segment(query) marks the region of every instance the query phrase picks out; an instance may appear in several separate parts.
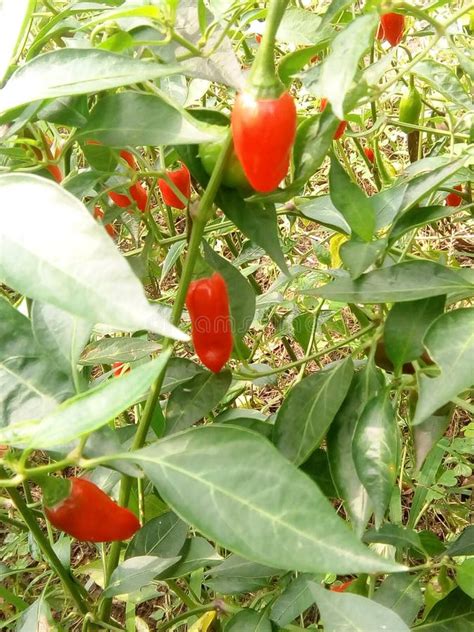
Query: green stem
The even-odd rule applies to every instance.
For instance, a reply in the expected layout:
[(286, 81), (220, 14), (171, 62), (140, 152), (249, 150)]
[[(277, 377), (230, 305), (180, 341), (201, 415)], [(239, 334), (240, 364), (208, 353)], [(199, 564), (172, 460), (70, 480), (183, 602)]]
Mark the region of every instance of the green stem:
[[(61, 580), (66, 590), (76, 605), (80, 613), (83, 615), (90, 613), (89, 608), (82, 595), (75, 581), (61, 563), (46, 537), (21, 496), (17, 490), (13, 488), (8, 488), (7, 492), (34, 538), (40, 549), (57, 575)], [(1, 475), (6, 475), (2, 468), (0, 468)]]
[[(206, 190), (202, 197), (194, 219), (192, 232), (176, 298), (173, 307), (171, 320), (173, 324), (178, 325), (181, 317), (189, 284), (191, 280), (195, 263), (198, 257), (200, 245), (206, 224), (212, 212), (214, 200), (220, 185), (224, 166), (232, 147), (232, 136), (229, 130)], [(132, 451), (140, 449), (144, 444), (159, 397), (165, 374), (167, 362), (163, 368), (152, 387), (143, 411), (132, 446)], [(108, 583), (110, 577), (118, 564), (120, 558), (121, 542), (114, 542), (111, 546), (108, 559), (107, 570), (104, 585)], [(122, 506), (127, 506), (130, 494), (132, 479), (128, 476), (123, 476), (118, 503)], [(100, 604), (98, 616), (103, 621), (108, 622), (112, 603), (112, 598), (104, 598)], [(172, 342), (168, 340), (162, 353), (171, 355), (172, 347)]]
[(254, 89), (258, 97), (263, 98), (278, 98), (284, 90), (284, 86), (276, 75), (274, 56), (275, 37), (289, 0), (272, 0), (268, 10), (263, 37), (257, 52), (249, 77), (249, 86)]

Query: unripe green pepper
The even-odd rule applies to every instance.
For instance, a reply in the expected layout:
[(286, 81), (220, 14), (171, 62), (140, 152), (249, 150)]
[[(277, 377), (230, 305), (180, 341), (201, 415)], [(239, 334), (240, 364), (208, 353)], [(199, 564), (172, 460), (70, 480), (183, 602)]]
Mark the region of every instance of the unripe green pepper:
[(419, 121), (422, 105), (421, 96), (415, 87), (411, 87), (407, 93), (400, 99), (399, 114), (399, 118), (400, 122), (416, 125)]
[[(222, 178), (222, 184), (231, 188), (239, 188), (249, 190), (250, 186), (241, 164), (233, 150), (224, 167)], [(206, 173), (211, 176), (222, 148), (223, 141), (217, 141), (209, 143), (204, 143), (199, 145), (199, 157)]]

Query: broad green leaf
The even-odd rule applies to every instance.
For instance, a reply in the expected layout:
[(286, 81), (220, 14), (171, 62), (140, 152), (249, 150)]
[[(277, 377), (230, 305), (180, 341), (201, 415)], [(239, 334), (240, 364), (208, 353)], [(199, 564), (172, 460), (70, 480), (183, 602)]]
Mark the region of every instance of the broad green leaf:
[(472, 558), (465, 559), (460, 565), (456, 567), (456, 576), (457, 582), (460, 588), (469, 596), (474, 600), (474, 557), (470, 557)]
[(273, 429), (273, 425), (266, 420), (266, 417), (257, 411), (252, 409), (229, 408), (218, 415), (214, 421), (214, 423), (227, 423), (254, 431), (271, 440)]
[(164, 579), (177, 578), (185, 576), (196, 570), (206, 567), (212, 567), (222, 562), (222, 558), (206, 539), (199, 537), (194, 537), (186, 540), (183, 547), (179, 550), (180, 561), (160, 574), (159, 578)]
[(355, 429), (352, 453), (358, 476), (367, 491), (374, 508), (376, 529), (380, 527), (391, 497), (397, 474), (399, 436), (395, 413), (390, 398), (390, 392), (388, 389), (367, 403), (358, 421)]
[(388, 267), (375, 270), (364, 274), (354, 281), (348, 278), (339, 278), (332, 282), (316, 289), (306, 290), (304, 294), (316, 295), (334, 301), (369, 304), (373, 303), (402, 302), (468, 290), (474, 291), (474, 285), (465, 279), (461, 273), (455, 270), (427, 260), (413, 260), (404, 262)]
[(263, 248), (285, 274), (289, 274), (279, 240), (277, 218), (274, 206), (257, 204), (244, 201), (236, 190), (226, 189), (221, 189), (217, 195), (216, 202), (230, 220), (239, 228), (246, 237)]
[(350, 235), (351, 231), (350, 227), (340, 212), (334, 206), (329, 196), (327, 195), (313, 198), (296, 198), (295, 203), (299, 211), (307, 218), (337, 231)]
[[(277, 199), (272, 201), (284, 201), (290, 199), (302, 189), (307, 181), (318, 169), (327, 155), (328, 149), (332, 144), (334, 134), (340, 122), (333, 114), (331, 108), (327, 107), (323, 112), (307, 119), (298, 126), (293, 152), (294, 172), (294, 180), (288, 188), (277, 194)], [(272, 200), (271, 195), (266, 198)]]
[(379, 543), (388, 544), (397, 548), (402, 549), (410, 547), (426, 555), (420, 537), (416, 531), (402, 527), (402, 526), (386, 523), (379, 528), (378, 530), (372, 529), (366, 532), (363, 537), (363, 541), (367, 543), (371, 543), (375, 542)]
[(353, 280), (357, 279), (364, 272), (375, 262), (385, 249), (386, 242), (383, 238), (375, 241), (369, 242), (360, 241), (356, 239), (352, 239), (342, 244), (339, 251), (342, 260), (345, 266), (349, 271)]
[(227, 594), (234, 594), (248, 592), (253, 592), (269, 584), (272, 577), (281, 575), (282, 571), (244, 559), (237, 555), (230, 555), (220, 564), (212, 568), (209, 572), (205, 583), (216, 592)]
[(14, 424), (0, 431), (0, 442), (13, 445), (24, 444), (31, 448), (44, 449), (67, 443), (102, 427), (112, 419), (141, 398), (165, 366), (170, 354), (170, 350), (162, 353), (158, 359), (138, 367), (119, 378), (113, 378), (64, 402), (40, 421), (35, 420)]
[(248, 608), (244, 608), (232, 617), (227, 623), (224, 630), (226, 632), (272, 632), (272, 626), (270, 621), (264, 611), (256, 612), (255, 610)]
[(77, 136), (95, 140), (104, 144), (119, 147), (127, 146), (160, 145), (198, 143), (215, 140), (214, 135), (210, 132), (211, 128), (200, 123), (185, 111), (156, 95), (131, 92), (124, 92), (116, 94), (109, 94), (98, 101), (91, 113), (87, 124), (78, 132)]
[(375, 593), (373, 600), (391, 610), (397, 614), (407, 625), (411, 625), (416, 618), (424, 603), (423, 597), (418, 576), (404, 573), (389, 575)]
[(474, 384), (474, 308), (454, 310), (443, 315), (436, 319), (427, 332), (424, 339), (424, 344), (430, 356), (439, 367), (440, 373), (437, 377), (419, 376), (419, 396), (413, 424), (420, 423), (438, 409), (460, 393)]
[(225, 370), (216, 374), (209, 371), (198, 374), (190, 380), (174, 389), (168, 401), (166, 412), (166, 434), (169, 435), (185, 429), (201, 419), (207, 414), (222, 400), (230, 386), (232, 378), (231, 371)]
[(366, 369), (354, 375), (349, 391), (330, 428), (327, 438), (328, 457), (331, 474), (338, 494), (343, 499), (345, 508), (358, 535), (362, 535), (372, 510), (368, 495), (357, 474), (352, 453), (352, 443), (357, 422), (367, 402), (374, 397), (380, 391), (384, 384), (383, 373), (369, 364)]
[(172, 357), (167, 364), (165, 376), (162, 388), (161, 389), (162, 393), (170, 392), (193, 378), (197, 375), (207, 373), (207, 371), (201, 366), (185, 358)]
[(118, 361), (123, 362), (133, 362), (141, 359), (156, 353), (161, 349), (161, 345), (155, 342), (141, 338), (127, 337), (113, 337), (109, 338), (103, 338), (87, 345), (80, 357), (80, 364), (93, 366), (100, 364), (111, 364)]
[(473, 628), (474, 624), (474, 600), (467, 595), (459, 588), (455, 588), (442, 600), (435, 604), (424, 621), (419, 625), (412, 627), (413, 632), (467, 632)]
[(342, 214), (354, 233), (358, 235), (361, 239), (367, 242), (372, 238), (375, 227), (375, 212), (370, 199), (365, 194), (349, 177), (340, 164), (337, 158), (333, 155), (331, 158), (331, 165), (329, 177), (330, 191), (331, 201), (338, 211)]
[(315, 578), (308, 574), (303, 574), (294, 579), (273, 603), (270, 613), (270, 619), (280, 628), (284, 628), (314, 603), (314, 598), (308, 586), (308, 580)]
[(324, 61), (321, 70), (321, 90), (331, 105), (336, 116), (340, 119), (344, 119), (344, 99), (357, 73), (360, 59), (364, 52), (372, 45), (375, 28), (379, 20), (378, 14), (374, 12), (357, 17), (344, 29), (337, 35), (332, 44), (331, 51)]
[(147, 522), (133, 537), (126, 550), (125, 559), (141, 556), (154, 556), (164, 558), (174, 557), (178, 555), (185, 542), (188, 530), (188, 525), (177, 516), (173, 512), (169, 511)]
[(273, 441), (282, 454), (297, 465), (303, 463), (320, 444), (343, 401), (349, 388), (353, 373), (353, 364), (350, 357), (332, 369), (319, 371), (305, 378), (294, 386), (286, 397), (278, 413), (274, 428)]
[(474, 524), (465, 528), (456, 540), (452, 542), (446, 551), (446, 554), (452, 557), (456, 556), (467, 555), (474, 555)]
[(36, 115), (39, 120), (44, 120), (59, 125), (63, 125), (69, 127), (81, 127), (85, 125), (89, 115), (88, 100), (86, 95), (77, 95), (75, 96), (57, 98), (43, 106), (39, 109)]
[(469, 111), (472, 109), (472, 101), (471, 97), (464, 88), (463, 85), (454, 72), (446, 65), (430, 59), (426, 59), (417, 63), (411, 71), (428, 84), (435, 90), (444, 95), (450, 103), (456, 103)]
[(90, 323), (52, 305), (34, 301), (31, 316), (33, 333), (38, 344), (51, 359), (56, 362), (58, 367), (69, 375), (74, 371), (79, 359), (82, 350), (89, 339), (92, 327)]
[(331, 474), (327, 452), (322, 447), (313, 452), (310, 456), (300, 467), (318, 486), (327, 498), (337, 498), (338, 496)]
[(13, 62), (13, 58), (33, 12), (36, 4), (35, 0), (16, 0), (13, 2), (10, 0), (0, 0), (0, 85), (1, 85), (9, 66)]
[(325, 632), (369, 632), (409, 632), (409, 629), (400, 616), (393, 611), (365, 597), (357, 595), (326, 590), (314, 582), (310, 582), (309, 586), (320, 611)]
[[(93, 218), (84, 205), (72, 195), (51, 181), (33, 175), (12, 173), (0, 176), (0, 207), (3, 211), (0, 226), (0, 278), (4, 283), (29, 297), (55, 306), (90, 322), (108, 324), (118, 329), (129, 330), (147, 329), (176, 339), (187, 339), (186, 335), (173, 326), (149, 304), (140, 283), (109, 237)], [(17, 209), (16, 213), (6, 211), (13, 208)], [(18, 222), (18, 213), (23, 220)]]
[(12, 76), (0, 93), (0, 113), (33, 101), (73, 95), (87, 94), (158, 78), (182, 72), (182, 68), (177, 65), (168, 65), (143, 61), (124, 55), (118, 55), (104, 50), (77, 48), (61, 48), (57, 50), (39, 55), (19, 68)]
[(283, 42), (287, 44), (302, 45), (306, 46), (314, 44), (319, 41), (321, 36), (319, 29), (321, 22), (321, 18), (314, 13), (298, 7), (289, 7), (284, 14), (277, 31), (276, 38), (277, 42)]
[(396, 370), (400, 369), (406, 362), (419, 358), (424, 350), (423, 339), (428, 328), (436, 317), (443, 313), (445, 302), (445, 296), (441, 295), (428, 298), (394, 304), (387, 317), (384, 329), (384, 342), (387, 355), (392, 362)]
[(74, 388), (69, 376), (58, 367), (44, 352), (38, 345), (33, 335), (30, 321), (4, 299), (0, 296), (0, 427), (33, 418), (41, 418), (56, 408), (59, 403), (74, 393)]
[(429, 416), (422, 422), (413, 427), (413, 434), (415, 447), (416, 463), (416, 468), (420, 469), (430, 451), (437, 442), (444, 434), (451, 420), (453, 410), (453, 406), (449, 406), (447, 411), (441, 410), (442, 414), (433, 415)]
[(252, 287), (247, 279), (241, 274), (239, 270), (226, 259), (220, 256), (204, 241), (204, 255), (206, 260), (214, 269), (220, 273), (226, 282), (229, 298), (232, 323), (232, 330), (234, 335), (243, 336), (249, 328), (253, 320), (255, 312), (256, 300), (255, 290)]
[(54, 629), (53, 626), (54, 622), (50, 607), (43, 595), (37, 600), (22, 613), (17, 623), (15, 630), (18, 632), (30, 632), (33, 630), (43, 630), (47, 632)]
[(391, 561), (380, 558), (364, 547), (341, 519), (337, 517), (332, 506), (310, 479), (291, 464), (264, 438), (253, 432), (225, 425), (212, 425), (192, 429), (163, 439), (157, 444), (127, 456), (142, 467), (161, 495), (176, 513), (208, 537), (234, 552), (256, 562), (285, 569), (313, 572), (380, 572), (404, 569)]
[(178, 561), (179, 557), (162, 559), (158, 557), (145, 555), (128, 559), (121, 563), (113, 572), (103, 594), (105, 598), (123, 594), (128, 594), (139, 590), (148, 584), (160, 573)]
[(415, 207), (400, 216), (393, 225), (389, 235), (389, 244), (393, 244), (406, 233), (414, 229), (450, 216), (456, 211), (453, 207), (445, 206), (422, 206), (420, 207)]

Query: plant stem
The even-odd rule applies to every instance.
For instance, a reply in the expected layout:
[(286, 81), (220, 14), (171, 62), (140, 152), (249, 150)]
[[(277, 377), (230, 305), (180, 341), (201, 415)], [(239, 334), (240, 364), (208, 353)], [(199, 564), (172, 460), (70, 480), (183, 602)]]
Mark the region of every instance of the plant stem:
[[(178, 326), (184, 306), (188, 287), (192, 277), (195, 263), (198, 257), (200, 245), (206, 224), (211, 215), (215, 197), (219, 188), (225, 163), (231, 150), (232, 142), (231, 132), (229, 131), (207, 187), (202, 197), (194, 219), (189, 245), (179, 285), (172, 312), (171, 322)], [(131, 450), (134, 451), (140, 449), (144, 444), (159, 397), (165, 374), (167, 361), (165, 365), (152, 386), (141, 418), (139, 422)], [(109, 554), (104, 585), (108, 583), (110, 577), (118, 564), (120, 558), (121, 542), (114, 542), (111, 546)], [(132, 479), (128, 476), (123, 476), (119, 498), (119, 505), (127, 506), (130, 494)], [(101, 620), (107, 622), (109, 619), (112, 602), (112, 598), (104, 598), (100, 604), (98, 616)], [(168, 354), (168, 359), (171, 354), (173, 343), (168, 339), (162, 353)]]
[[(59, 559), (18, 491), (13, 488), (8, 488), (7, 492), (34, 538), (40, 549), (57, 575), (61, 580), (65, 589), (75, 603), (78, 609), (82, 615), (87, 615), (90, 611), (75, 581), (61, 563)], [(0, 469), (2, 476), (6, 474), (1, 467)]]

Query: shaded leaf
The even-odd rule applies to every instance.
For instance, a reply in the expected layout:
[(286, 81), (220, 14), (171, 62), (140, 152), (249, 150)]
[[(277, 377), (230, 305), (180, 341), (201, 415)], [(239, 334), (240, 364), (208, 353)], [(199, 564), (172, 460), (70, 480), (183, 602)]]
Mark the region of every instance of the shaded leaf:
[(442, 600), (435, 604), (424, 621), (419, 625), (413, 627), (413, 632), (466, 632), (474, 626), (474, 601), (459, 588), (455, 588)]
[(269, 584), (271, 578), (277, 575), (281, 575), (283, 571), (247, 560), (236, 555), (230, 555), (220, 564), (212, 568), (209, 572), (205, 583), (217, 593), (232, 594), (257, 591), (260, 588)]
[(373, 265), (384, 250), (386, 246), (386, 241), (381, 239), (371, 242), (363, 242), (356, 239), (352, 239), (343, 243), (340, 248), (340, 255), (345, 267), (349, 270), (352, 279), (356, 279), (372, 265)]
[(271, 620), (280, 628), (284, 628), (314, 603), (314, 597), (308, 585), (308, 580), (313, 579), (313, 575), (303, 574), (294, 579), (273, 603), (270, 613)]
[(451, 543), (446, 551), (446, 554), (452, 557), (454, 556), (467, 555), (474, 555), (474, 525), (466, 527), (460, 535), (455, 541)]
[(139, 590), (148, 584), (161, 572), (178, 561), (179, 557), (163, 559), (153, 556), (140, 556), (138, 557), (130, 558), (121, 563), (113, 572), (103, 594), (106, 598), (118, 595), (131, 593)]
[(271, 623), (264, 612), (257, 612), (249, 608), (244, 608), (230, 619), (224, 628), (225, 632), (271, 632), (272, 628)]
[(85, 365), (111, 364), (118, 361), (123, 362), (134, 362), (159, 351), (162, 347), (158, 343), (141, 338), (127, 337), (115, 337), (111, 338), (105, 338), (90, 343), (84, 350), (80, 359), (80, 364)]
[(188, 529), (188, 525), (177, 516), (173, 512), (169, 511), (149, 521), (134, 535), (127, 548), (125, 559), (141, 556), (154, 556), (164, 558), (174, 557), (178, 555), (185, 542)]
[(389, 575), (375, 593), (373, 600), (396, 613), (407, 625), (411, 625), (416, 618), (424, 602), (419, 580), (418, 576), (405, 573), (399, 573), (401, 574)]
[(215, 550), (208, 541), (200, 537), (194, 537), (186, 540), (184, 545), (179, 552), (181, 558), (179, 562), (166, 570), (158, 576), (161, 579), (166, 579), (182, 577), (198, 569), (210, 566), (214, 566), (222, 562), (222, 558)]

